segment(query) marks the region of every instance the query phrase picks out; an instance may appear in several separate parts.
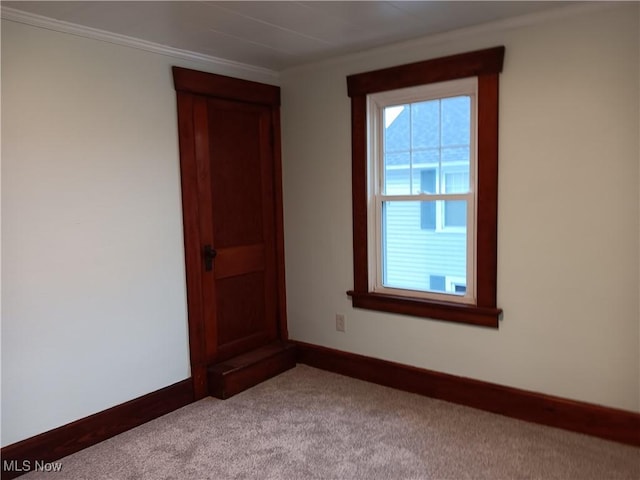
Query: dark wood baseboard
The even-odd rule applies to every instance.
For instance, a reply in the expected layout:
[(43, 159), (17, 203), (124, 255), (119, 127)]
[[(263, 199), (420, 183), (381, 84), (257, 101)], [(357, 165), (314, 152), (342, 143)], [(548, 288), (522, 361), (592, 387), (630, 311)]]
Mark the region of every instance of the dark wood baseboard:
[(208, 368), (208, 386), (209, 394), (220, 399), (226, 399), (285, 371), (295, 366), (296, 362), (295, 346), (289, 343), (278, 341), (214, 365)]
[(193, 384), (191, 378), (180, 382), (79, 420), (2, 448), (0, 452), (2, 459), (2, 480), (10, 479), (26, 473), (35, 467), (37, 462), (50, 463), (119, 434), (191, 403), (193, 399)]
[(527, 421), (586, 434), (635, 446), (640, 446), (640, 414), (632, 412), (562, 398), (418, 368), (300, 342), (294, 342), (297, 347), (298, 362), (322, 369), (382, 385)]

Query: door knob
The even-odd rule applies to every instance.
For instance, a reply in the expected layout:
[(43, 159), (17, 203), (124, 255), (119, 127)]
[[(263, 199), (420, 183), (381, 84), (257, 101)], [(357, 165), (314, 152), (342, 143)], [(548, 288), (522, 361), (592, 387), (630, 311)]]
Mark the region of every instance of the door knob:
[(213, 261), (217, 254), (217, 251), (210, 245), (205, 245), (203, 251), (203, 255), (205, 266), (205, 271), (211, 271), (213, 267)]

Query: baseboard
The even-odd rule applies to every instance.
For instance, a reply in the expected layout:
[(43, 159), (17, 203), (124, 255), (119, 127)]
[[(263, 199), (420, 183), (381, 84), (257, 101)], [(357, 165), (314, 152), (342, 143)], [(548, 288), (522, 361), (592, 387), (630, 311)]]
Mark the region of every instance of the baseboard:
[(586, 403), (471, 379), (422, 369), (300, 342), (294, 342), (297, 347), (298, 362), (322, 369), (390, 387), (527, 421), (590, 435), (640, 447), (640, 414), (633, 412)]
[(210, 395), (222, 399), (226, 399), (296, 366), (295, 346), (285, 342), (278, 341), (214, 365), (208, 368), (208, 390)]
[(2, 480), (10, 479), (26, 473), (39, 465), (50, 463), (119, 434), (189, 404), (193, 401), (193, 386), (191, 378), (185, 380), (106, 410), (38, 435), (4, 447), (0, 451), (2, 459)]

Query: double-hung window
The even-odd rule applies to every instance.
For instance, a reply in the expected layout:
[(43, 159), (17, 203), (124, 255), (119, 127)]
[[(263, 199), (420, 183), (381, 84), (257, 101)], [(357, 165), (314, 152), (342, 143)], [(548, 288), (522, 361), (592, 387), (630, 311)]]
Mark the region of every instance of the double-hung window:
[(432, 60), (348, 77), (349, 94), (352, 100), (354, 257), (354, 289), (349, 292), (356, 307), (490, 326), (496, 326), (501, 310), (496, 307), (497, 213), (497, 140), (498, 74), (501, 70), (504, 47), (491, 49)]
[[(376, 292), (473, 304), (475, 300), (474, 276), (475, 260), (475, 133), (476, 77), (368, 95), (367, 114), (369, 122), (368, 149), (371, 199), (369, 215), (372, 219), (369, 237), (375, 241), (376, 252), (372, 259), (373, 287)], [(454, 289), (447, 278), (457, 278), (457, 285), (464, 285), (464, 291)]]

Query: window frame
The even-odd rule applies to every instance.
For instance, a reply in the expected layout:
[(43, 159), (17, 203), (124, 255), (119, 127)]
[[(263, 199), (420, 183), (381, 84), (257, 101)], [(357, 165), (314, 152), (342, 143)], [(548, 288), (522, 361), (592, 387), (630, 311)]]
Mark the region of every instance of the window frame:
[[(498, 96), (499, 74), (502, 70), (505, 48), (502, 46), (347, 76), (348, 95), (351, 99), (352, 148), (352, 197), (353, 219), (354, 287), (348, 292), (354, 307), (497, 328), (502, 309), (496, 307), (497, 274), (498, 118)], [(428, 299), (417, 296), (402, 296), (372, 291), (369, 259), (376, 240), (370, 241), (370, 200), (368, 147), (369, 137), (369, 119), (367, 113), (368, 96), (377, 93), (465, 78), (477, 76), (477, 120), (476, 237), (475, 241), (476, 263), (475, 281), (476, 289), (476, 301), (473, 305), (454, 302)]]
[[(437, 83), (367, 95), (368, 143), (367, 155), (369, 174), (368, 183), (369, 199), (369, 239), (376, 247), (369, 252), (369, 291), (406, 297), (475, 305), (475, 229), (476, 127), (477, 77), (456, 80)], [(402, 105), (411, 109), (413, 104), (462, 96), (470, 98), (470, 118), (469, 159), (465, 169), (463, 165), (450, 165), (439, 160), (435, 175), (436, 191), (429, 193), (420, 192), (414, 193), (414, 188), (410, 187), (408, 192), (389, 193), (387, 171), (385, 164), (386, 155), (385, 132), (386, 124), (384, 111), (388, 108)], [(465, 233), (465, 243), (467, 290), (463, 295), (443, 291), (411, 289), (396, 285), (384, 284), (384, 271), (386, 263), (383, 250), (384, 238), (384, 205), (388, 202), (424, 202), (435, 202), (435, 235), (447, 233)], [(466, 227), (445, 227), (446, 201), (463, 200), (467, 205)], [(462, 171), (469, 173), (466, 192), (446, 192), (445, 175)], [(409, 185), (413, 183), (414, 164), (412, 159), (409, 165)], [(407, 153), (411, 156), (414, 150), (411, 146)], [(422, 190), (422, 171), (420, 177), (420, 190)]]

